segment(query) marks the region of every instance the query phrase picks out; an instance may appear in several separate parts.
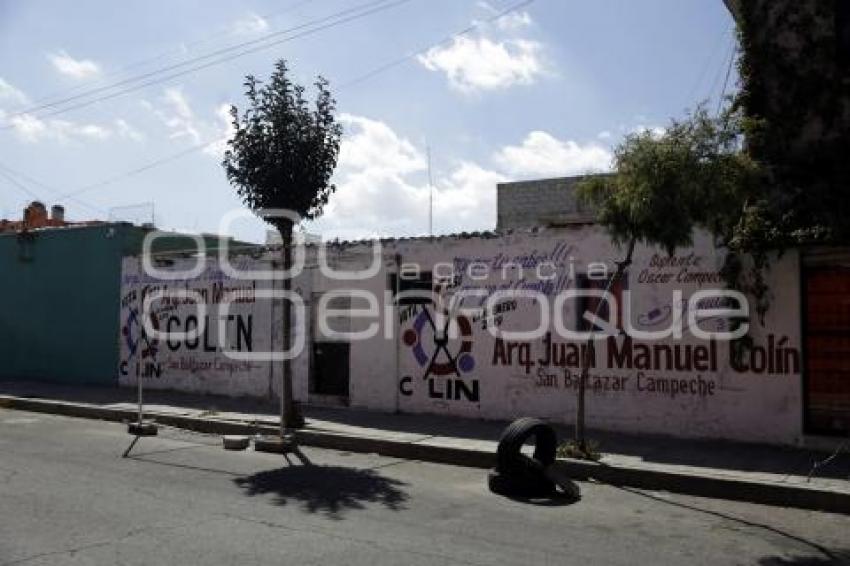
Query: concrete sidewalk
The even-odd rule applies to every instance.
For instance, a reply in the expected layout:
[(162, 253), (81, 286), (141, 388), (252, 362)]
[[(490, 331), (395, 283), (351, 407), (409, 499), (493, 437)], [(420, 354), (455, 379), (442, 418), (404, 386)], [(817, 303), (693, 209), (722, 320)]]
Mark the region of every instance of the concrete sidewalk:
[[(592, 479), (614, 484), (731, 499), (850, 513), (850, 450), (843, 451), (812, 472), (814, 465), (831, 457), (830, 453), (794, 448), (715, 441), (699, 441), (647, 435), (638, 436), (590, 430), (588, 437), (597, 442), (604, 455), (600, 463), (566, 460), (562, 463), (576, 479)], [(427, 415), (391, 414), (350, 409), (305, 407), (307, 426), (298, 433), (302, 444), (360, 452), (374, 452), (390, 456), (486, 468), (493, 465), (498, 437), (507, 423)], [(278, 424), (276, 403), (261, 400), (145, 390), (145, 414), (163, 424), (218, 434), (274, 433)], [(0, 406), (108, 420), (133, 419), (135, 393), (133, 389), (73, 386), (27, 382), (0, 382)], [(571, 437), (570, 427), (556, 426), (561, 440)]]

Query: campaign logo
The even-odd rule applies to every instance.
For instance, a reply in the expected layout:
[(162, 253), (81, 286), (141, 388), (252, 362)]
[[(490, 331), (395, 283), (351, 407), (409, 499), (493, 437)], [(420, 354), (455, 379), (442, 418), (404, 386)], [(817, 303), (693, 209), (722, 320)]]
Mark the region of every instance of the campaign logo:
[(438, 329), (432, 316), (427, 307), (423, 307), (414, 321), (412, 328), (405, 331), (402, 337), (404, 343), (411, 348), (414, 357), (419, 366), (425, 369), (423, 380), (433, 376), (442, 376), (455, 375), (460, 378), (463, 374), (471, 372), (475, 367), (475, 360), (471, 353), (472, 347), (472, 328), (469, 319), (463, 315), (455, 318), (459, 333), (459, 340), (454, 340), (454, 349), (449, 339), (449, 328), (450, 320), (447, 315), (442, 329)]
[[(131, 362), (136, 358), (136, 373), (142, 377), (160, 377), (162, 372), (162, 365), (157, 360), (159, 349), (159, 340), (149, 338), (144, 328), (139, 311), (131, 307), (128, 312), (127, 322), (122, 326), (121, 332), (128, 352), (127, 359), (120, 363), (119, 371), (125, 376), (131, 373)], [(158, 330), (158, 322), (156, 317), (151, 317), (151, 326)]]

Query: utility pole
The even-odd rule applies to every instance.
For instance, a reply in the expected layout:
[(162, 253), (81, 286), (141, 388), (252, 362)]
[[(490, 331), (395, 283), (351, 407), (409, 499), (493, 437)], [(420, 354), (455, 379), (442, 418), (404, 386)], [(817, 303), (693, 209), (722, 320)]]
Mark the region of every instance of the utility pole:
[(426, 144), (427, 163), (428, 171), (429, 208), (428, 227), (429, 236), (433, 236), (433, 182), (431, 164), (431, 157), (430, 146)]

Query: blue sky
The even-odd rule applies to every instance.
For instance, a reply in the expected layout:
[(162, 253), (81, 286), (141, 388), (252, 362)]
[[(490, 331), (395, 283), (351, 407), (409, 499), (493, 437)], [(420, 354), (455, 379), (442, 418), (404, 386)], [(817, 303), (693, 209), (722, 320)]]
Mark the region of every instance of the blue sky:
[[(434, 228), (437, 233), (494, 228), (496, 182), (606, 170), (610, 165), (611, 149), (626, 133), (643, 128), (659, 128), (701, 100), (710, 99), (712, 109), (722, 88), (733, 44), (732, 21), (721, 0), (534, 0), (495, 20), (494, 16), (521, 3), (507, 0), (296, 0), (237, 2), (185, 0), (143, 2), (0, 0), (0, 217), (16, 218), (33, 194), (49, 204), (63, 203), (71, 220), (140, 214), (153, 202), (157, 224), (165, 228), (218, 233), (221, 216), (240, 205), (220, 166), (221, 139), (228, 134), (223, 112), (231, 102), (241, 106), (243, 75), (267, 76), (277, 58), (287, 58), (296, 79), (307, 84), (319, 73), (330, 79), (346, 134), (335, 179), (339, 187), (324, 218), (305, 227), (326, 236), (414, 235), (428, 232), (428, 184), (426, 148), (430, 146), (435, 193)], [(292, 35), (295, 26), (305, 35), (170, 79), (166, 76), (189, 67), (177, 65), (247, 41), (258, 47)], [(240, 237), (261, 242), (265, 228), (258, 220), (242, 219), (228, 231)], [(372, 75), (376, 69), (414, 53), (402, 63)], [(37, 107), (77, 96), (75, 100), (42, 108)], [(472, 25), (473, 29), (461, 37), (452, 35)], [(68, 110), (68, 106), (91, 101), (86, 107)], [(734, 70), (726, 91), (734, 89)]]

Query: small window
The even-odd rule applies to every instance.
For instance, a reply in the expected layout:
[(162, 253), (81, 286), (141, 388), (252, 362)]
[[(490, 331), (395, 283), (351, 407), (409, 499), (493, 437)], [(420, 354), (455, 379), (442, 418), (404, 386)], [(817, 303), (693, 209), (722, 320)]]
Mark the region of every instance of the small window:
[[(623, 297), (623, 292), (627, 287), (627, 274), (623, 274), (612, 286), (610, 290), (610, 299), (602, 304), (598, 315), (601, 320), (610, 320), (609, 306), (613, 303), (617, 309), (617, 330), (623, 331), (622, 303)], [(584, 316), (584, 312), (594, 313), (602, 299), (595, 297), (580, 297), (578, 301), (577, 316), (577, 328), (581, 331), (586, 332), (590, 331), (593, 325), (593, 331), (600, 331), (604, 329), (589, 322)], [(591, 279), (585, 274), (577, 274), (577, 289), (592, 289), (605, 290), (609, 282), (609, 278), (599, 279)]]
[(401, 293), (401, 299), (397, 301), (399, 305), (411, 305), (432, 304), (431, 292), (433, 294), (433, 279), (432, 272), (419, 272), (414, 275), (408, 275), (400, 277), (395, 273), (388, 274), (388, 287), (393, 293), (394, 299), (397, 294)]

